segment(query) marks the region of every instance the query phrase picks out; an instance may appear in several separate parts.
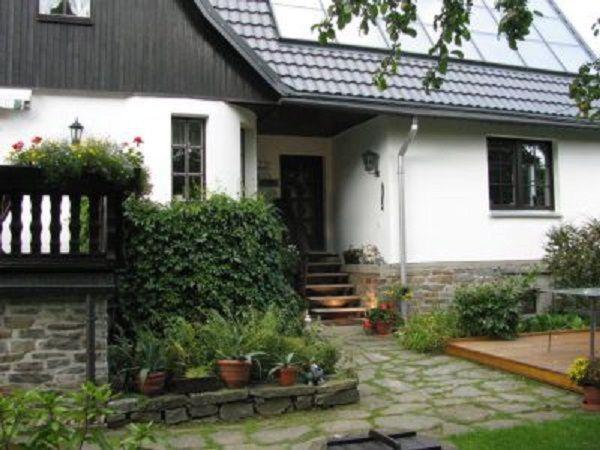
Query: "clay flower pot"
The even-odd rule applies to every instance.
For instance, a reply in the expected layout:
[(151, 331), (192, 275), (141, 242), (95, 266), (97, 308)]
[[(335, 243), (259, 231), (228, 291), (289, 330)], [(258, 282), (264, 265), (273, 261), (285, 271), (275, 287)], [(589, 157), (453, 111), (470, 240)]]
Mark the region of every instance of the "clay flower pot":
[(375, 329), (378, 335), (388, 335), (391, 333), (392, 325), (391, 323), (383, 321), (377, 321), (375, 324)]
[(278, 381), (279, 385), (284, 387), (289, 386), (296, 384), (297, 375), (297, 371), (295, 367), (284, 367), (278, 370)]
[(589, 386), (583, 386), (584, 395), (583, 406), (584, 410), (594, 412), (600, 412), (600, 388)]
[(139, 374), (136, 380), (136, 387), (141, 394), (148, 396), (152, 396), (160, 394), (163, 390), (165, 385), (166, 376), (166, 372), (150, 372), (147, 376), (143, 383)]
[(219, 360), (218, 362), (220, 377), (228, 388), (241, 388), (248, 385), (250, 377), (251, 363), (247, 361), (233, 360)]

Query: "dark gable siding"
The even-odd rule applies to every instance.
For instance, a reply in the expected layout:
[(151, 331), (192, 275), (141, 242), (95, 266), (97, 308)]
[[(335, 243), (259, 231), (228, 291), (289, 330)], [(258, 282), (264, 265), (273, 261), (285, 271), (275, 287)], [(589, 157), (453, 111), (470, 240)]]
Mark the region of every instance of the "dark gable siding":
[(4, 86), (178, 95), (201, 97), (247, 102), (273, 101), (276, 93), (256, 73), (206, 21), (190, 0), (92, 0), (92, 26), (41, 22), (37, 20), (38, 0), (0, 0), (0, 86)]

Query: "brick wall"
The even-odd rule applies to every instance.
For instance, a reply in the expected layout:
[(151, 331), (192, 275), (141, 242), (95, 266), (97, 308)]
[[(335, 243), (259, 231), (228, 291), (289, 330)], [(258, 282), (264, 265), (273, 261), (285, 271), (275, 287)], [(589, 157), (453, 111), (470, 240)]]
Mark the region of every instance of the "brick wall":
[[(413, 290), (414, 298), (411, 302), (411, 309), (422, 310), (427, 310), (435, 307), (448, 305), (452, 302), (455, 288), (460, 284), (481, 281), (487, 281), (510, 275), (526, 273), (540, 264), (535, 261), (495, 261), (491, 262), (464, 262), (414, 263), (408, 265), (408, 283)], [(400, 281), (400, 270), (397, 264), (385, 265), (347, 265), (343, 267), (343, 271), (350, 273), (350, 282), (356, 285), (358, 295), (362, 296), (365, 305), (369, 306), (379, 286)], [(549, 285), (549, 277), (542, 273), (538, 278), (538, 287), (543, 287)], [(543, 309), (548, 302), (547, 295), (542, 294), (538, 300), (538, 309)]]
[[(86, 323), (87, 317), (85, 299), (81, 297), (41, 298), (37, 295), (35, 301), (15, 297), (3, 296), (0, 300), (0, 387), (24, 387), (41, 386), (55, 388), (74, 388), (84, 382), (86, 377)], [(96, 299), (96, 373), (98, 382), (107, 382), (107, 373), (106, 349), (107, 343), (107, 303), (105, 299)]]

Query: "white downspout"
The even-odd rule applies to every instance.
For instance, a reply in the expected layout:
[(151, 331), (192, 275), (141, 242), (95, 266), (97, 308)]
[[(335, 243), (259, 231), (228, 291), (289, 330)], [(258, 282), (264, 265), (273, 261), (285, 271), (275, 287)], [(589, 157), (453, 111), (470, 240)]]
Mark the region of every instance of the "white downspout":
[[(419, 129), (418, 116), (413, 116), (411, 126), (407, 137), (400, 147), (398, 154), (398, 181), (399, 211), (399, 250), (400, 274), (402, 284), (407, 285), (407, 257), (406, 244), (407, 240), (406, 236), (405, 199), (405, 168), (404, 159), (409, 147), (413, 142)], [(403, 314), (406, 314), (404, 302), (403, 304)]]

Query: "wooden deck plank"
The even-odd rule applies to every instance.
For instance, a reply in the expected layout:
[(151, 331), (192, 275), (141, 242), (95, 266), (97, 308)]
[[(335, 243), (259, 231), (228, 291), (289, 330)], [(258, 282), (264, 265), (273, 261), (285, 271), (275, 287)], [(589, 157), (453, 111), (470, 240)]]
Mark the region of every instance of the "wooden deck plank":
[[(568, 369), (574, 359), (581, 356), (589, 356), (589, 331), (579, 331), (577, 332), (560, 332), (552, 335), (552, 346), (548, 352), (548, 333), (539, 333), (524, 335), (513, 341), (506, 341), (483, 339), (461, 339), (451, 342), (446, 349), (447, 354), (467, 359), (513, 373), (519, 374), (534, 379), (566, 389), (579, 392), (579, 388), (570, 381), (567, 375)], [(600, 346), (600, 341), (598, 335), (596, 339)]]

